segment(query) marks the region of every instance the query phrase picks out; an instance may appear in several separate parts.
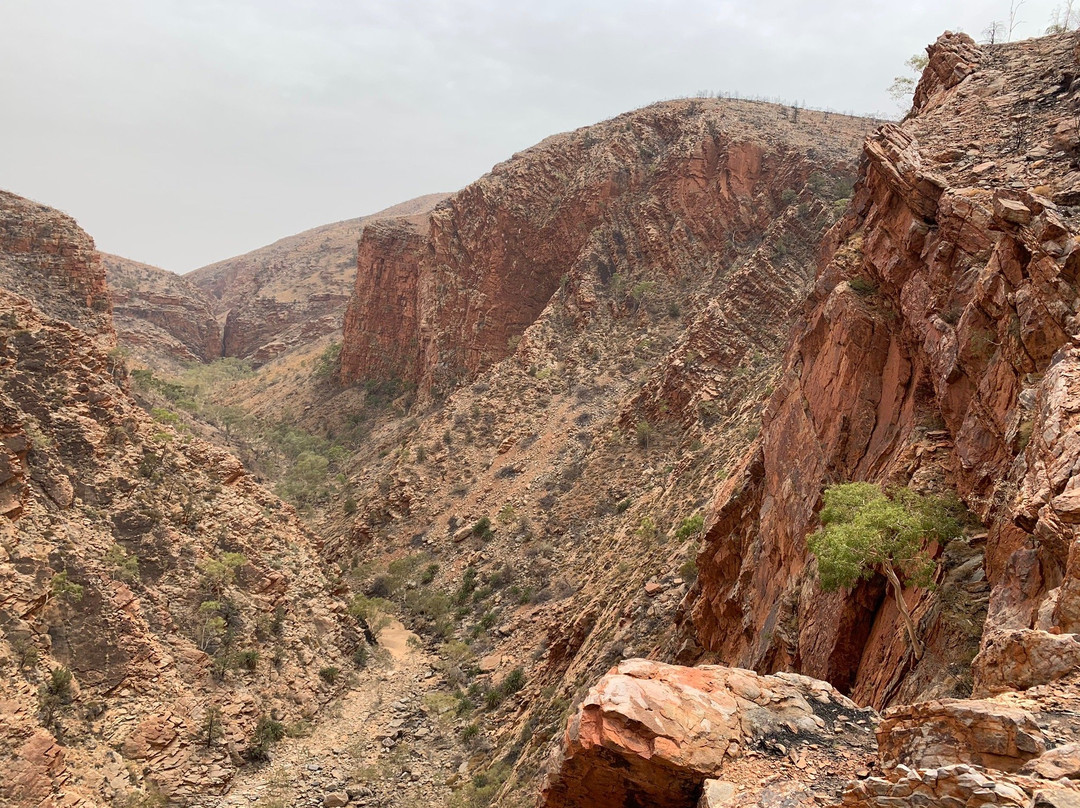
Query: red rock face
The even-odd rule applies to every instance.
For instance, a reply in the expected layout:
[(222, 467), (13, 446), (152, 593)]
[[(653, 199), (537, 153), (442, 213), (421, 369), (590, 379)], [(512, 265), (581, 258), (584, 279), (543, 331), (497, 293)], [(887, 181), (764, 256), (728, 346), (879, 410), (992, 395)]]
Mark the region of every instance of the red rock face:
[(90, 333), (104, 335), (107, 340), (112, 335), (111, 310), (104, 268), (95, 249), (93, 240), (68, 216), (56, 210), (0, 190), (0, 286), (31, 299), (49, 315), (66, 321)]
[[(818, 590), (805, 546), (825, 485), (845, 480), (869, 480), (956, 491), (988, 532), (943, 554), (943, 576), (954, 574), (953, 552), (986, 559), (955, 582), (968, 600), (978, 597), (984, 569), (991, 588), (987, 633), (1009, 628), (1071, 630), (1078, 588), (1073, 511), (1077, 442), (1072, 421), (1077, 354), (1068, 335), (1076, 331), (1076, 224), (1070, 209), (1080, 185), (1067, 153), (1037, 138), (1058, 128), (1061, 72), (1073, 69), (1072, 37), (1063, 36), (980, 51), (967, 37), (950, 35), (938, 40), (916, 97), (918, 115), (901, 126), (887, 125), (865, 146), (865, 161), (849, 214), (835, 231), (806, 315), (788, 353), (784, 375), (766, 411), (761, 438), (718, 494), (689, 611), (703, 647), (723, 661), (768, 670), (791, 668), (833, 682), (863, 703), (884, 704), (947, 693), (966, 666), (957, 649), (974, 638), (932, 592), (912, 589), (906, 595), (931, 649), (920, 664), (913, 661), (881, 582), (873, 580), (849, 593), (825, 595)], [(1022, 87), (1047, 101), (1029, 106), (1008, 94)]]
[[(763, 104), (760, 112), (708, 100), (659, 104), (577, 132), (553, 137), (500, 165), (487, 176), (440, 204), (423, 226), (368, 227), (361, 240), (356, 288), (346, 316), (341, 358), (343, 382), (392, 379), (417, 385), (422, 393), (441, 392), (510, 354), (523, 331), (536, 320), (564, 279), (595, 278), (602, 284), (625, 283), (628, 301), (639, 273), (675, 279), (700, 271), (707, 261), (730, 262), (739, 250), (759, 241), (772, 219), (791, 201), (781, 201), (783, 190), (799, 191), (815, 168), (831, 174), (845, 158), (827, 124), (819, 132), (792, 134), (777, 131), (775, 108)], [(591, 318), (597, 297), (584, 287), (572, 290), (582, 318)], [(770, 118), (769, 126), (753, 127), (750, 113)], [(812, 144), (799, 142), (800, 136), (819, 139)]]
[(338, 331), (355, 281), (357, 240), (365, 225), (384, 220), (419, 218), (427, 214), (446, 194), (432, 194), (400, 204), (369, 216), (330, 224), (297, 234), (246, 254), (198, 269), (184, 276), (182, 280), (205, 294), (221, 325), (221, 355), (249, 358), (256, 366), (293, 348)]
[(222, 355), (221, 331), (210, 302), (200, 290), (183, 278), (165, 270), (104, 253), (102, 257), (107, 273), (118, 339), (121, 346), (145, 357), (162, 356), (181, 362), (198, 362), (213, 361)]

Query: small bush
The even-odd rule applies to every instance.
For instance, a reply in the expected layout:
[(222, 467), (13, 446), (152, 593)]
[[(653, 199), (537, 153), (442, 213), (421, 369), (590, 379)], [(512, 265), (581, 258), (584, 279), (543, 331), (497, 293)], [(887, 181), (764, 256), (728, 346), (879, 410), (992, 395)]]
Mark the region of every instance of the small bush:
[(479, 519), (472, 527), (471, 531), (473, 535), (484, 540), (489, 540), (492, 536), (491, 523), (489, 517), (485, 516)]
[(352, 660), (354, 665), (359, 669), (364, 669), (367, 665), (370, 658), (370, 653), (366, 645), (361, 645), (352, 653)]
[(249, 671), (255, 671), (260, 657), (259, 651), (254, 649), (250, 649), (240, 652), (238, 658), (238, 666)]
[(65, 570), (54, 575), (51, 582), (51, 592), (53, 597), (61, 598), (70, 602), (78, 603), (83, 599), (84, 593), (83, 586), (70, 581), (68, 576), (68, 572)]
[(501, 684), (500, 687), (505, 696), (509, 696), (519, 691), (524, 687), (526, 680), (523, 668), (516, 666), (507, 676)]
[(338, 681), (340, 674), (340, 670), (334, 666), (327, 666), (319, 669), (319, 676), (325, 683), (333, 685)]
[(862, 296), (867, 296), (875, 294), (878, 289), (877, 285), (871, 280), (862, 276), (858, 276), (849, 280), (849, 286), (853, 291)]
[(676, 540), (683, 540), (699, 534), (703, 527), (703, 515), (699, 513), (685, 519), (680, 524), (675, 533)]
[(647, 421), (642, 420), (637, 423), (635, 429), (636, 439), (639, 447), (648, 450), (655, 439), (656, 431), (654, 427)]
[(461, 731), (461, 740), (467, 744), (470, 744), (479, 738), (480, 730), (479, 726), (474, 722), (465, 726)]
[(269, 761), (269, 752), (273, 745), (282, 739), (285, 734), (285, 728), (283, 724), (265, 716), (260, 718), (256, 727), (249, 741), (247, 754), (250, 761)]

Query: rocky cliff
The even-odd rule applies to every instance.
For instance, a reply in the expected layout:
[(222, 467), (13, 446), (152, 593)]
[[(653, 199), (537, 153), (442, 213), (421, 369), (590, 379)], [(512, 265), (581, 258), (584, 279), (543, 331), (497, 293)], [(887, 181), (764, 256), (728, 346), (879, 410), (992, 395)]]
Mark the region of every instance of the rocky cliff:
[[(687, 615), (707, 657), (762, 670), (797, 670), (833, 682), (861, 703), (884, 705), (934, 695), (1017, 686), (1006, 674), (1040, 658), (1044, 669), (1024, 684), (1067, 671), (1074, 644), (1063, 635), (1078, 629), (1075, 452), (1076, 315), (1080, 186), (1075, 35), (979, 48), (965, 35), (946, 34), (932, 46), (911, 117), (868, 138), (851, 208), (829, 237), (819, 276), (763, 420), (761, 436), (718, 492), (699, 562), (700, 578), (686, 601)], [(941, 561), (937, 590), (911, 589), (905, 594), (930, 649), (921, 661), (914, 660), (878, 578), (840, 595), (821, 593), (805, 546), (827, 483), (866, 479), (936, 491), (955, 491), (985, 529), (935, 552)], [(973, 681), (967, 671), (982, 638)]]
[(213, 304), (201, 291), (186, 279), (168, 271), (104, 253), (101, 257), (105, 267), (113, 309), (113, 317), (119, 345), (144, 364), (159, 370), (180, 364), (212, 361), (222, 355), (221, 330), (215, 316)]
[(6, 195), (0, 283), (12, 283), (11, 267), (21, 270), (12, 285), (43, 298), (43, 306), (66, 319), (46, 315), (29, 299), (0, 287), (0, 663), (0, 802), (17, 806), (145, 804), (215, 804), (241, 764), (261, 757), (288, 725), (314, 717), (339, 687), (320, 668), (346, 669), (347, 655), (364, 643), (362, 628), (348, 614), (316, 560), (318, 541), (299, 523), (294, 511), (248, 479), (241, 464), (224, 451), (151, 418), (128, 397), (124, 369), (73, 321), (109, 332), (104, 276), (89, 239), (67, 217)]
[(0, 286), (35, 300), (42, 310), (108, 342), (112, 337), (109, 299), (105, 273), (92, 239), (68, 216), (56, 210), (4, 191), (0, 191)]
[[(560, 730), (563, 714), (613, 662), (664, 646), (678, 605), (691, 583), (703, 508), (714, 487), (753, 439), (763, 400), (777, 373), (793, 315), (811, 287), (819, 243), (850, 195), (858, 146), (874, 121), (786, 109), (752, 102), (694, 99), (661, 104), (543, 143), (515, 157), (419, 222), (369, 224), (361, 241), (357, 294), (350, 307), (341, 361), (346, 374), (361, 353), (371, 361), (348, 409), (336, 399), (305, 407), (302, 423), (325, 424), (331, 437), (363, 434), (341, 493), (318, 515), (327, 557), (340, 563), (354, 589), (392, 602), (391, 607), (439, 658), (439, 675), (422, 680), (426, 700), (461, 699), (433, 740), (412, 744), (412, 760), (422, 773), (464, 754), (462, 772), (482, 783), (475, 804), (518, 804), (535, 793), (537, 769)], [(423, 776), (413, 784), (385, 783), (375, 789), (382, 799), (439, 801), (442, 793)], [(472, 307), (458, 282), (440, 256), (488, 290)], [(524, 678), (524, 687), (503, 698), (499, 687)], [(524, 264), (526, 248), (548, 264)]]
[(243, 255), (203, 267), (185, 275), (184, 279), (199, 288), (212, 302), (222, 330), (221, 355), (254, 359), (257, 364), (340, 329), (346, 303), (354, 284), (356, 269), (356, 243), (366, 224), (387, 219), (423, 216), (446, 195), (430, 194), (392, 207), (378, 213), (312, 229)]
[(342, 381), (392, 380), (419, 387), (423, 393), (442, 393), (510, 354), (528, 327), (536, 321), (563, 284), (578, 279), (574, 292), (581, 319), (597, 317), (601, 291), (615, 288), (619, 306), (641, 300), (645, 290), (636, 284), (687, 285), (728, 265), (765, 235), (774, 219), (794, 204), (812, 174), (831, 189), (856, 135), (842, 116), (824, 116), (803, 126), (788, 124), (782, 108), (700, 99), (655, 105), (601, 124), (551, 138), (496, 167), (490, 174), (441, 203), (424, 222), (366, 228), (361, 240), (355, 292), (346, 315), (341, 361)]

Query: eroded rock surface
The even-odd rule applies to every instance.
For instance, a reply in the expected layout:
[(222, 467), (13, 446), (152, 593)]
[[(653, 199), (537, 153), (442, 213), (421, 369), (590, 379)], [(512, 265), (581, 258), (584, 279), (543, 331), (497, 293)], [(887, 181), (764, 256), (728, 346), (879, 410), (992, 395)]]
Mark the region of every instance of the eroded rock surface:
[[(750, 753), (770, 750), (781, 755), (801, 747), (803, 764), (826, 743), (839, 762), (841, 746), (860, 749), (870, 741), (868, 720), (874, 713), (862, 711), (824, 682), (793, 674), (759, 676), (749, 671), (715, 666), (687, 668), (637, 659), (622, 662), (591, 689), (567, 729), (561, 755), (543, 789), (542, 806), (557, 808), (645, 805), (668, 808), (696, 805), (707, 778), (732, 779), (732, 770), (755, 765)], [(734, 796), (736, 788), (712, 785), (709, 790)], [(842, 762), (833, 774), (842, 775)], [(723, 799), (718, 793), (709, 799)]]
[[(971, 688), (970, 662), (985, 628), (985, 654), (997, 653), (997, 633), (1017, 630), (1074, 631), (1078, 585), (1073, 489), (1078, 485), (1075, 412), (1080, 393), (1076, 277), (1080, 174), (1073, 163), (1080, 147), (1071, 133), (1075, 35), (980, 48), (963, 34), (948, 34), (934, 44), (910, 120), (885, 126), (865, 143), (865, 159), (850, 212), (831, 235), (819, 279), (763, 420), (761, 438), (718, 492), (688, 611), (706, 658), (763, 670), (794, 669), (832, 682), (861, 702), (883, 705), (965, 693)], [(967, 541), (936, 551), (943, 561), (939, 588), (905, 593), (929, 651), (920, 662), (913, 659), (879, 577), (844, 593), (821, 593), (806, 548), (825, 484), (847, 480), (869, 480), (933, 491), (956, 491), (986, 531), (971, 529)], [(975, 664), (977, 678), (996, 676), (994, 664)], [(1065, 657), (1072, 650), (1066, 641), (1056, 641)], [(1022, 685), (1012, 674), (1005, 686)]]

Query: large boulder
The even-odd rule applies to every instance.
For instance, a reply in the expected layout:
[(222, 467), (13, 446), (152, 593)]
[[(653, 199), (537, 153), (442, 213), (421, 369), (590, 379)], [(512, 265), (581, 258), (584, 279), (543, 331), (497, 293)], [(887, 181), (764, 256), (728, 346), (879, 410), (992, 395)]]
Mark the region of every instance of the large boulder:
[(846, 726), (868, 735), (871, 711), (863, 711), (825, 682), (790, 673), (762, 676), (747, 670), (714, 666), (688, 668), (639, 659), (623, 661), (592, 688), (568, 726), (563, 747), (544, 786), (541, 802), (547, 808), (613, 808), (630, 805), (648, 805), (652, 808), (691, 808), (702, 796), (705, 779), (718, 777), (723, 767), (751, 750), (790, 749), (797, 744), (835, 745), (834, 728)]

